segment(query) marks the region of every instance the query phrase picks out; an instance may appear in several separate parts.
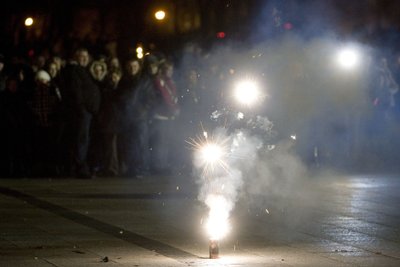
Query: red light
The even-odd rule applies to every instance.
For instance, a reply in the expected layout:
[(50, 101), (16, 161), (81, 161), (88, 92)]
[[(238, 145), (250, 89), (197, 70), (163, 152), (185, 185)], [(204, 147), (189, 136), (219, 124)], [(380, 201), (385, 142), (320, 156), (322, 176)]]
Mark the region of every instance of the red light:
[(31, 48), (28, 52), (28, 56), (31, 57), (33, 57), (35, 53), (36, 52), (32, 49)]
[(293, 28), (293, 24), (289, 22), (286, 22), (286, 24), (285, 22), (283, 26), (285, 30), (291, 30)]
[(215, 35), (218, 36), (216, 37), (222, 39), (226, 37), (226, 36), (225, 32), (219, 32)]

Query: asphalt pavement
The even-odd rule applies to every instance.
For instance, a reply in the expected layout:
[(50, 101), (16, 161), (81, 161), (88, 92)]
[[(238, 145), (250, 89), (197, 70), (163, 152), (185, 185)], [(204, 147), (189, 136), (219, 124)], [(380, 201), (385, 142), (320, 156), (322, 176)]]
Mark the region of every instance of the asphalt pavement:
[(187, 175), (144, 177), (140, 179), (122, 178), (66, 179), (49, 178), (37, 179), (0, 179), (0, 266), (210, 266), (396, 266), (400, 266), (400, 176), (391, 174), (339, 174), (330, 172), (317, 174), (294, 181), (270, 185), (271, 189), (256, 192), (245, 184), (242, 188), (231, 216), (232, 229), (226, 238), (220, 241), (219, 259), (209, 259), (208, 241), (203, 224), (208, 209), (198, 198), (199, 186), (194, 178)]

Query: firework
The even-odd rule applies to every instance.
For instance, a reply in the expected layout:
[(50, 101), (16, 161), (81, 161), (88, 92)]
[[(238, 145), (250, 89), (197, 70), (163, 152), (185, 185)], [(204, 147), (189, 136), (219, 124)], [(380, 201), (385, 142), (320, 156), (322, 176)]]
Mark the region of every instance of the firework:
[(258, 85), (255, 81), (251, 80), (244, 80), (237, 83), (234, 88), (234, 96), (237, 102), (243, 105), (248, 106), (254, 105), (257, 101), (259, 101), (261, 97), (261, 93)]
[(213, 137), (209, 137), (207, 132), (203, 130), (203, 135), (189, 141), (188, 142), (193, 148), (195, 151), (195, 159), (196, 167), (202, 170), (202, 177), (210, 180), (215, 173), (220, 173), (222, 169), (224, 172), (228, 172), (228, 165), (226, 161), (229, 152), (228, 145), (229, 138), (223, 138), (221, 134), (221, 136)]

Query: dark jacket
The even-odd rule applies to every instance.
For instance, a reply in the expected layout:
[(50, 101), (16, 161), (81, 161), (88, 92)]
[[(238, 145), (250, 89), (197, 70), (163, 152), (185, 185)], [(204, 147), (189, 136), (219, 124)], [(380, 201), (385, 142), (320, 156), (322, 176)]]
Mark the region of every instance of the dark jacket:
[(95, 114), (98, 112), (101, 99), (101, 94), (99, 89), (92, 78), (89, 71), (85, 68), (79, 65), (75, 64), (68, 64), (63, 70), (60, 75), (60, 88), (62, 97), (67, 109), (85, 108), (88, 111), (93, 114)]
[(141, 120), (145, 120), (153, 116), (155, 105), (156, 107), (157, 100), (155, 84), (155, 77), (148, 75), (144, 75), (140, 80), (134, 95), (133, 103), (132, 107), (134, 111), (137, 116), (136, 118)]
[(108, 116), (106, 128), (111, 131), (115, 131), (118, 132), (123, 131), (130, 127), (134, 121), (135, 116), (133, 106), (134, 97), (139, 78), (139, 76), (123, 76), (120, 81), (116, 90), (110, 100), (110, 104), (107, 109), (107, 116)]

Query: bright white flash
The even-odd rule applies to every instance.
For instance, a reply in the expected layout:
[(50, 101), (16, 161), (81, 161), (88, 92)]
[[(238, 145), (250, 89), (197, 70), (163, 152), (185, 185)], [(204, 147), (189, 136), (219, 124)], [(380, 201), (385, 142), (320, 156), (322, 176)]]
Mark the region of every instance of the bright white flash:
[(246, 80), (247, 81), (242, 81), (236, 84), (234, 93), (236, 99), (239, 103), (247, 105), (251, 105), (257, 101), (259, 99), (260, 95), (259, 89), (257, 85), (254, 81)]
[(195, 155), (194, 162), (197, 167), (203, 169), (202, 176), (208, 177), (215, 172), (224, 171), (228, 172), (229, 167), (226, 161), (229, 156), (226, 143), (229, 141), (229, 138), (223, 139), (218, 138), (215, 140), (208, 140), (208, 134), (204, 130), (203, 136), (196, 139), (192, 139), (188, 143), (192, 145), (195, 150)]
[(351, 69), (357, 66), (359, 62), (360, 58), (359, 52), (355, 49), (351, 48), (346, 48), (341, 50), (340, 50), (337, 55), (337, 61), (340, 66), (345, 69)]
[(209, 208), (209, 216), (205, 225), (210, 239), (215, 240), (219, 240), (227, 235), (230, 229), (229, 220), (229, 213), (231, 209), (231, 205), (226, 198), (220, 195), (212, 194), (207, 196), (206, 203)]
[(210, 143), (207, 143), (209, 144), (205, 144), (201, 149), (201, 152), (202, 158), (206, 163), (211, 164), (221, 160), (223, 154), (223, 150), (222, 149), (219, 145)]

